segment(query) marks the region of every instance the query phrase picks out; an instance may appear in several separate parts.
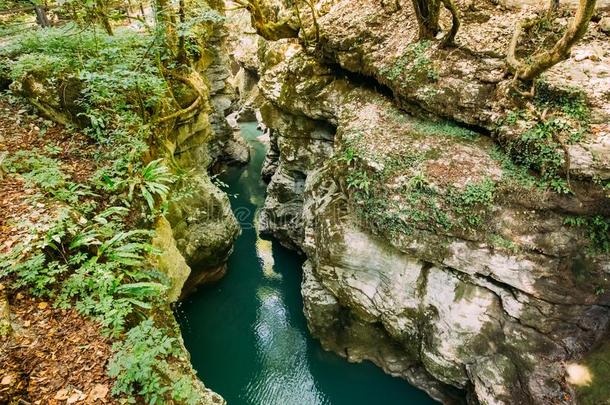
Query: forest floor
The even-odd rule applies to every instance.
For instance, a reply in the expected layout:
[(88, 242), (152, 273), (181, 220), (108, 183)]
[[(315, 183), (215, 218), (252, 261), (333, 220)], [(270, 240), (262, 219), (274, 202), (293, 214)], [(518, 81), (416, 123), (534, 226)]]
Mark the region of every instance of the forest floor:
[[(45, 300), (31, 296), (26, 289), (16, 290), (7, 288), (6, 280), (0, 280), (0, 310), (0, 321), (8, 316), (10, 329), (0, 344), (0, 404), (31, 404), (118, 403), (109, 396), (113, 381), (106, 373), (106, 365), (112, 353), (112, 339), (103, 335), (101, 325), (72, 309), (66, 310), (57, 308)], [(96, 168), (93, 162), (94, 147), (84, 135), (53, 124), (31, 113), (31, 109), (6, 95), (0, 95), (0, 170), (2, 166), (1, 160), (16, 153), (27, 153), (37, 156), (52, 156), (72, 181), (79, 182), (90, 177)], [(58, 215), (62, 205), (47, 197), (44, 191), (20, 175), (0, 172), (0, 254), (5, 254), (19, 244), (26, 246), (44, 235)]]

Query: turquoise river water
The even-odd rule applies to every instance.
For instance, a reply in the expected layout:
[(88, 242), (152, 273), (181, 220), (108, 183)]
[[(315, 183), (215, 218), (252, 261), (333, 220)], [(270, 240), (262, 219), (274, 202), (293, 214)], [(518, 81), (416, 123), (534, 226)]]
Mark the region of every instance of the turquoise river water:
[(251, 162), (244, 168), (231, 168), (220, 179), (227, 184), (233, 209), (243, 228), (228, 264), (228, 274), (216, 284), (200, 289), (182, 303), (177, 312), (186, 346), (192, 357), (192, 363), (207, 386), (222, 395), (230, 405), (387, 405), (400, 404), (423, 405), (436, 403), (423, 392), (409, 385), (406, 381), (386, 375), (370, 362), (352, 364), (332, 353), (326, 351), (308, 334), (300, 290), (302, 257), (282, 247), (275, 241), (261, 239), (255, 228), (255, 218), (264, 201), (266, 187), (259, 177), (267, 147), (256, 138), (261, 135), (254, 123), (242, 124), (242, 135), (248, 140), (251, 150)]

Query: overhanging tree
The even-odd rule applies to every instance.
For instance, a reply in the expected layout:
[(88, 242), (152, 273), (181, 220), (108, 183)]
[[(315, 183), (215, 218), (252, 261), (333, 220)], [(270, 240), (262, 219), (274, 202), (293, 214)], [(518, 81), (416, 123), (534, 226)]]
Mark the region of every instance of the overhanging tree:
[(263, 1), (257, 0), (233, 0), (239, 7), (247, 10), (250, 14), (252, 27), (256, 30), (259, 35), (268, 40), (274, 41), (284, 38), (297, 38), (301, 27), (300, 16), (295, 8), (287, 17), (284, 17), (278, 20), (271, 18), (268, 9)]
[(596, 0), (580, 0), (579, 5), (574, 18), (569, 25), (565, 33), (555, 44), (551, 49), (531, 55), (528, 60), (518, 59), (516, 55), (516, 49), (520, 38), (523, 32), (528, 28), (533, 26), (536, 22), (535, 20), (526, 20), (518, 23), (509, 46), (507, 57), (507, 61), (516, 78), (525, 81), (531, 81), (535, 79), (542, 73), (563, 60), (567, 59), (570, 55), (571, 48), (584, 36), (588, 28), (588, 25), (594, 13), (596, 4)]
[[(286, 12), (281, 16), (277, 13), (273, 13), (268, 3), (264, 0), (231, 0), (238, 6), (236, 9), (242, 8), (249, 11), (251, 18), (251, 25), (257, 32), (257, 34), (268, 40), (273, 41), (285, 38), (298, 38), (301, 31), (307, 28), (304, 24), (303, 19), (302, 10), (308, 9), (314, 31), (315, 42), (319, 41), (320, 31), (318, 21), (318, 14), (315, 4), (315, 0), (290, 0), (286, 1)], [(308, 42), (308, 34), (302, 36), (304, 41)]]

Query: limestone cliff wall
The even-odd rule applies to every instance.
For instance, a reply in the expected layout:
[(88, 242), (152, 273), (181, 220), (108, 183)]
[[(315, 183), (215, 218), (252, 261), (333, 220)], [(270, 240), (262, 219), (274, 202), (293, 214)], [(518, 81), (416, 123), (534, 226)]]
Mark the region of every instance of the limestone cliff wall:
[[(610, 315), (608, 284), (610, 257), (600, 240), (607, 239), (610, 199), (603, 186), (608, 178), (607, 38), (596, 22), (574, 56), (546, 73), (542, 90), (560, 96), (530, 101), (511, 92), (511, 78), (506, 74), (505, 53), (514, 23), (535, 11), (533, 6), (510, 12), (488, 1), (474, 4), (464, 16), (457, 49), (441, 49), (434, 43), (415, 43), (417, 32), (410, 2), (355, 1), (318, 1), (320, 39), (316, 44), (302, 37), (312, 30), (302, 30), (300, 39), (268, 43), (256, 38), (238, 14), (234, 27), (247, 33), (232, 41), (241, 45), (233, 54), (237, 72), (248, 71), (261, 79), (256, 87), (265, 100), (258, 103), (264, 123), (269, 129), (271, 143), (262, 176), (269, 181), (268, 195), (261, 217), (261, 231), (276, 236), (284, 245), (303, 251), (309, 258), (303, 269), (302, 294), (310, 330), (327, 348), (353, 361), (372, 360), (390, 374), (405, 378), (445, 403), (596, 403), (604, 398), (587, 396), (573, 384), (570, 364), (602, 356), (603, 348), (587, 353), (606, 339)], [(557, 170), (556, 179), (571, 174), (570, 193), (553, 192), (540, 166), (529, 164), (526, 151), (515, 147), (550, 118), (582, 130), (579, 137), (566, 142), (568, 164)], [(594, 373), (592, 386), (603, 386), (607, 375)], [(585, 114), (568, 111), (581, 99)], [(588, 225), (573, 226), (576, 217)]]
[[(309, 55), (297, 41), (262, 44), (259, 89), (267, 101), (261, 107), (263, 121), (271, 130), (271, 148), (263, 173), (271, 181), (260, 227), (287, 245), (304, 251), (308, 258), (304, 268), (302, 291), (310, 331), (328, 348), (353, 361), (372, 360), (390, 374), (402, 376), (445, 403), (577, 403), (576, 391), (567, 381), (566, 363), (579, 360), (593, 345), (602, 340), (610, 319), (609, 254), (594, 247), (590, 229), (565, 225), (574, 217), (607, 219), (610, 214), (609, 198), (602, 188), (586, 179), (606, 175), (606, 163), (596, 158), (571, 171), (584, 180), (572, 182), (576, 192), (564, 196), (537, 185), (539, 176), (511, 163), (502, 136), (516, 129), (491, 126), (503, 112), (494, 111), (508, 99), (497, 91), (503, 80), (487, 82), (481, 72), (498, 66), (492, 59), (463, 57), (458, 50), (429, 56), (431, 61), (452, 61), (434, 82), (435, 91), (429, 92), (421, 81), (405, 87), (405, 76), (384, 80), (378, 72), (386, 72), (396, 61), (388, 57), (396, 48), (383, 35), (397, 38), (381, 4), (365, 1), (354, 4), (338, 1), (322, 19), (322, 52)], [(592, 92), (592, 122), (602, 128), (608, 104)], [(602, 136), (576, 146), (595, 143), (602, 149), (608, 146)], [(478, 132), (456, 125), (456, 120), (485, 130)], [(396, 21), (410, 26), (404, 14)], [(352, 75), (347, 70), (375, 79)], [(417, 118), (404, 110), (426, 117)]]

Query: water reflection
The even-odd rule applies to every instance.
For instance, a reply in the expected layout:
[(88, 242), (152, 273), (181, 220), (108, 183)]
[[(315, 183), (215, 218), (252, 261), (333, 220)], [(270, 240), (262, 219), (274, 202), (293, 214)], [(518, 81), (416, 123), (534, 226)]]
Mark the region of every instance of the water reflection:
[(281, 292), (274, 288), (268, 287), (261, 287), (257, 292), (259, 303), (255, 328), (257, 357), (261, 366), (246, 390), (246, 399), (249, 403), (286, 405), (317, 404), (323, 405), (329, 403), (317, 389), (314, 378), (307, 363), (307, 349), (306, 340), (300, 330), (290, 325), (288, 308), (285, 307)]
[(302, 258), (271, 241), (262, 239), (257, 234), (254, 215), (264, 202), (265, 185), (260, 181), (260, 172), (266, 148), (257, 138), (259, 134), (254, 124), (243, 124), (242, 133), (252, 146), (252, 160), (246, 168), (229, 170), (222, 179), (229, 187), (229, 192), (236, 195), (231, 201), (235, 214), (239, 214), (243, 229), (228, 264), (229, 270), (227, 276), (217, 284), (203, 289), (182, 304), (182, 313), (178, 313), (186, 345), (191, 355), (193, 364), (206, 385), (224, 396), (230, 405), (311, 405), (428, 404), (435, 403), (423, 393), (409, 386), (406, 382), (386, 375), (370, 363), (350, 364), (333, 354), (323, 351), (318, 343), (309, 336), (303, 311), (300, 289)]
[(271, 279), (281, 279), (281, 274), (276, 272), (275, 271), (275, 262), (272, 253), (272, 242), (268, 240), (261, 239), (260, 237), (257, 237), (256, 246), (257, 255), (260, 261), (262, 269), (263, 274), (266, 278)]

